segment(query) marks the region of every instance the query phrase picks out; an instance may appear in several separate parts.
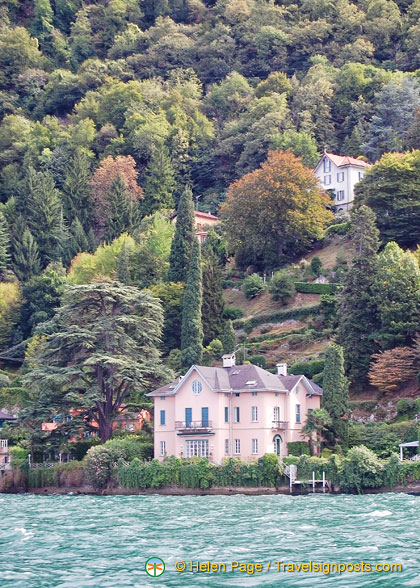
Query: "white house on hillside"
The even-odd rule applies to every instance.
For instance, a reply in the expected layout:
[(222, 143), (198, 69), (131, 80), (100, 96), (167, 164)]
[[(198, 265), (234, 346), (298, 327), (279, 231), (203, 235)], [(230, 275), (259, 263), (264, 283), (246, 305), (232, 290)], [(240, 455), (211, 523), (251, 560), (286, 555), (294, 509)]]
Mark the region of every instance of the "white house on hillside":
[(372, 166), (369, 163), (349, 156), (343, 156), (325, 152), (322, 157), (314, 169), (315, 174), (319, 179), (322, 186), (325, 190), (334, 190), (335, 194), (334, 201), (337, 212), (346, 212), (351, 208), (354, 197), (354, 187), (363, 177), (367, 168)]

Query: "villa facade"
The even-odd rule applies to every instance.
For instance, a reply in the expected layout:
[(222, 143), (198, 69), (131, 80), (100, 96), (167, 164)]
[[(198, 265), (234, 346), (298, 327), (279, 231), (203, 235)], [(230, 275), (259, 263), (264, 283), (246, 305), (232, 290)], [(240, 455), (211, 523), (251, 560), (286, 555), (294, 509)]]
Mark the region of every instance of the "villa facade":
[(206, 457), (218, 464), (225, 457), (239, 457), (246, 460), (256, 459), (267, 453), (275, 453), (280, 456), (287, 456), (287, 443), (304, 440), (301, 432), (308, 412), (320, 408), (322, 389), (304, 376), (287, 376), (287, 364), (278, 364), (278, 374), (273, 374), (253, 364), (235, 366), (235, 355), (223, 356), (223, 367), (192, 366), (184, 376), (148, 394), (154, 401), (155, 424), (154, 433), (155, 457), (161, 460), (166, 456), (172, 456), (188, 458), (197, 456)]
[[(196, 231), (196, 235), (201, 244), (205, 241), (208, 231), (218, 223), (219, 221), (218, 217), (212, 214), (195, 210), (194, 213), (195, 225)], [(176, 223), (177, 215), (172, 216), (172, 222)]]
[(338, 155), (330, 153), (324, 152), (323, 156), (314, 169), (315, 174), (319, 179), (324, 190), (330, 190), (334, 191), (334, 202), (337, 212), (347, 212), (352, 206), (354, 198), (354, 186), (363, 178), (367, 168), (372, 167), (368, 162), (351, 157)]

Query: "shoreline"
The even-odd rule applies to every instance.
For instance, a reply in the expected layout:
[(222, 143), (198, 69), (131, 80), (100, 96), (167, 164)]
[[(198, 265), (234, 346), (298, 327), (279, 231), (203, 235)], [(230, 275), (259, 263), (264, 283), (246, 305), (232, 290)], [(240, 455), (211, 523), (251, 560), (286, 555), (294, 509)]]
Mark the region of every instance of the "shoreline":
[[(318, 489), (314, 494), (309, 486), (298, 491), (290, 492), (289, 485), (285, 485), (278, 488), (264, 487), (214, 487), (206, 489), (173, 487), (141, 489), (112, 488), (98, 489), (88, 485), (77, 487), (69, 487), (49, 486), (41, 488), (33, 488), (29, 490), (19, 489), (0, 492), (0, 494), (25, 494), (48, 495), (87, 495), (110, 496), (151, 495), (174, 496), (215, 496), (219, 495), (230, 496), (239, 494), (249, 496), (282, 495), (299, 496), (317, 494), (325, 494), (340, 495), (344, 494), (351, 495), (350, 493), (345, 493), (337, 489), (333, 491), (328, 491), (324, 493)], [(392, 488), (376, 488), (364, 489), (363, 494), (402, 493), (414, 495), (420, 495), (420, 482), (412, 482), (406, 485), (397, 485)]]

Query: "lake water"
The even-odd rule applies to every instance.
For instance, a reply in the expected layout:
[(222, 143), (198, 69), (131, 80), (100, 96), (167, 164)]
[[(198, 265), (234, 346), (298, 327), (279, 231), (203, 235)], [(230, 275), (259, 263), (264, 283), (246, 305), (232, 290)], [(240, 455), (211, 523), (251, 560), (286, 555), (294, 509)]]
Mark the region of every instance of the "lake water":
[[(0, 500), (0, 588), (59, 588), (188, 587), (290, 587), (333, 586), (346, 587), (379, 586), (383, 587), (420, 586), (420, 497), (401, 494), (354, 496), (311, 495), (307, 496), (188, 496), (182, 497), (154, 496), (47, 496), (2, 494)], [(402, 563), (402, 573), (361, 572), (325, 575), (321, 572), (277, 572), (275, 560), (284, 562), (367, 563)], [(191, 561), (225, 563), (228, 569), (231, 561), (264, 564), (264, 571), (250, 575), (243, 571), (209, 572), (175, 572), (175, 564), (183, 560), (188, 567)], [(145, 571), (145, 560), (156, 556), (164, 560), (166, 569), (160, 577), (149, 577)]]

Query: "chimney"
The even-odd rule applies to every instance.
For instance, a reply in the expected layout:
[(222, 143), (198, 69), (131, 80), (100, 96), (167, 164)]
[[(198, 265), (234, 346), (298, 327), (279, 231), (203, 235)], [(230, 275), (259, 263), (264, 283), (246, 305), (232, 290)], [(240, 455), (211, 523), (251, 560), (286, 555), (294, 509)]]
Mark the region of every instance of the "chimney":
[(235, 354), (233, 353), (231, 354), (226, 354), (222, 356), (223, 366), (223, 367), (227, 367), (226, 368), (235, 366), (236, 363), (235, 358)]
[(277, 371), (277, 375), (282, 376), (287, 376), (287, 363), (278, 363), (277, 365), (276, 363)]

